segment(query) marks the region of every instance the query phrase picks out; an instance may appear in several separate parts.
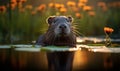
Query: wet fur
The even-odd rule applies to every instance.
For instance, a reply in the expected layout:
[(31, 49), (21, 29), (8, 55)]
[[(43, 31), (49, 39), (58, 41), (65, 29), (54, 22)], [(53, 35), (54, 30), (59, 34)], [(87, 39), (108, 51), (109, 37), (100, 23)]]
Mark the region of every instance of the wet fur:
[[(74, 47), (76, 44), (75, 34), (74, 36), (72, 32), (70, 32), (72, 33), (68, 35), (70, 36), (62, 36), (58, 37), (54, 34), (52, 30), (55, 28), (53, 27), (54, 28), (49, 28), (46, 34), (45, 35), (44, 39), (43, 40), (43, 44), (44, 42), (45, 46), (51, 45), (62, 46), (69, 46)], [(49, 36), (48, 37), (48, 35), (49, 35)]]
[[(68, 27), (72, 30), (71, 31), (69, 35), (64, 35), (59, 37), (55, 35), (57, 34), (54, 33), (54, 29), (55, 29), (57, 25), (52, 25), (50, 24), (48, 28), (48, 29), (44, 35), (43, 34), (41, 38), (41, 35), (36, 44), (39, 44), (43, 46), (55, 45), (56, 46), (66, 46), (75, 47), (76, 45), (76, 37), (73, 31), (75, 30), (71, 27), (73, 26)], [(70, 24), (71, 24), (71, 23), (70, 22)]]
[[(71, 31), (69, 35), (64, 35), (63, 33), (63, 35), (58, 37), (54, 32), (55, 27), (56, 28), (55, 24), (53, 27), (53, 25), (49, 25), (49, 27), (45, 34), (41, 35), (38, 40), (36, 44), (38, 45), (47, 46), (55, 45), (56, 46), (66, 46), (75, 47), (76, 45), (76, 37), (73, 31), (74, 30), (71, 25), (69, 28), (71, 29)], [(73, 60), (74, 56), (74, 52), (66, 51), (68, 52), (47, 52), (48, 66), (48, 71), (72, 71)]]

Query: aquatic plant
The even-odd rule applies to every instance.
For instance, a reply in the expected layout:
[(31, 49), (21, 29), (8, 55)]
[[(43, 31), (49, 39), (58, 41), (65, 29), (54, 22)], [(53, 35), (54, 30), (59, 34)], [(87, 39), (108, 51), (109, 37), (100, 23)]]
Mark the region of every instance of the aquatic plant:
[(111, 44), (111, 40), (110, 36), (114, 30), (112, 28), (108, 27), (104, 27), (104, 31), (106, 35), (105, 40), (105, 46), (107, 47), (111, 46), (112, 42)]
[(101, 1), (102, 2), (97, 2), (96, 6), (92, 5), (89, 4), (89, 0), (71, 0), (60, 2), (53, 0), (49, 1), (51, 2), (42, 3), (35, 5), (30, 4), (29, 0), (10, 0), (10, 2), (5, 5), (0, 5), (0, 37), (1, 42), (2, 40), (1, 38), (6, 38), (7, 41), (8, 38), (14, 41), (17, 39), (15, 38), (23, 38), (18, 40), (27, 40), (26, 42), (37, 39), (37, 38), (39, 35), (44, 33), (48, 26), (45, 19), (49, 16), (54, 15), (63, 15), (67, 16), (69, 15), (73, 17), (74, 18), (74, 22), (78, 31), (84, 34), (84, 35), (91, 36), (95, 35), (95, 36), (99, 35), (103, 35), (104, 33), (102, 28), (106, 25), (108, 18), (112, 18), (116, 24), (107, 24), (114, 26), (114, 30), (116, 33), (117, 28), (115, 28), (118, 24), (119, 26), (119, 20), (120, 12), (119, 10), (120, 6), (120, 2), (108, 2), (108, 3)]

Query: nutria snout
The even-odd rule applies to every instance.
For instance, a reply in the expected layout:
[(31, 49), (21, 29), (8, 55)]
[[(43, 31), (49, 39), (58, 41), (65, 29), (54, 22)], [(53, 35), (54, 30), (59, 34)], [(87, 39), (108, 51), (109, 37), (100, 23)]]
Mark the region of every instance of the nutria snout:
[[(48, 22), (50, 25), (49, 29), (50, 28), (53, 28), (53, 32), (55, 35), (55, 36), (59, 37), (57, 36), (65, 35), (69, 35), (71, 32), (71, 23), (70, 18), (68, 18), (64, 16), (55, 16), (57, 17), (52, 17), (48, 18)], [(71, 17), (71, 19), (72, 19), (72, 18)]]
[(47, 22), (49, 25), (48, 29), (44, 35), (40, 36), (40, 37), (37, 42), (37, 44), (45, 46), (49, 45), (64, 46), (75, 46), (76, 44), (76, 37), (74, 33), (73, 32), (72, 24), (73, 18), (72, 17), (60, 16), (50, 16), (47, 20)]
[(68, 34), (66, 32), (67, 26), (64, 24), (60, 24), (62, 25), (58, 25), (60, 26), (58, 27), (60, 31), (59, 35), (60, 34), (65, 34), (63, 35)]

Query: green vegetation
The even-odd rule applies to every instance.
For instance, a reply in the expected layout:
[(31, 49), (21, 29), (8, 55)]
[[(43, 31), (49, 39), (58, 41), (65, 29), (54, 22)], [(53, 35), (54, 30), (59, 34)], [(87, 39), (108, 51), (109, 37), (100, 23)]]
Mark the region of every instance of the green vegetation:
[(58, 2), (54, 0), (50, 1), (52, 2), (40, 3), (40, 5), (38, 6), (32, 5), (26, 0), (10, 0), (10, 2), (6, 2), (8, 3), (4, 5), (0, 3), (0, 44), (5, 43), (20, 43), (18, 42), (25, 43), (29, 43), (33, 40), (36, 40), (40, 34), (44, 34), (47, 29), (48, 25), (46, 22), (46, 18), (52, 15), (64, 15), (66, 16), (71, 15), (74, 19), (73, 25), (77, 25), (76, 26), (77, 31), (87, 36), (91, 36), (104, 35), (104, 33), (103, 28), (106, 26), (113, 28), (114, 30), (113, 34), (118, 34), (119, 32), (120, 19), (119, 21), (120, 13), (120, 1), (116, 2), (97, 2), (96, 5), (89, 5), (88, 0), (77, 0), (73, 1), (69, 0), (64, 2)]

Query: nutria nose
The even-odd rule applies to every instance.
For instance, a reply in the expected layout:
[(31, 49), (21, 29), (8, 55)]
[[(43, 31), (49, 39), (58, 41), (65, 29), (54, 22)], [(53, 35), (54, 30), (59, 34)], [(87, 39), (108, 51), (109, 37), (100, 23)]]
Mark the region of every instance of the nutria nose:
[(66, 25), (62, 24), (58, 27), (61, 29), (65, 29), (66, 27)]

